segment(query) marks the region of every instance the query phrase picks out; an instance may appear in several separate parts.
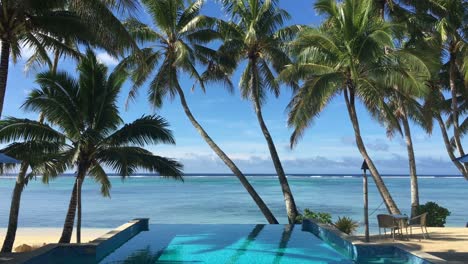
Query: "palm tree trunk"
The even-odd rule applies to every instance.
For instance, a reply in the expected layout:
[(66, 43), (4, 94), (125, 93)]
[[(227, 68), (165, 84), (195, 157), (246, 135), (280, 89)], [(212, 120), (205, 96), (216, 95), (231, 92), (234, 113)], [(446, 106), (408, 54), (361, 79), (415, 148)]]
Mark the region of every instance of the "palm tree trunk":
[(223, 162), (227, 165), (236, 176), (255, 202), (265, 217), (269, 224), (278, 224), (278, 222), (268, 207), (261, 198), (249, 182), (245, 176), (229, 157), (225, 154), (206, 132), (203, 128), (198, 122), (192, 114), (187, 104), (184, 93), (180, 86), (177, 86), (177, 91), (179, 95), (180, 101), (183, 107), (185, 113), (193, 125), (202, 137)]
[(17, 230), (19, 214), (21, 199), (21, 195), (25, 185), (25, 178), (29, 164), (26, 162), (22, 162), (20, 169), (15, 185), (13, 192), (10, 209), (9, 219), (7, 233), (5, 237), (3, 245), (1, 251), (3, 253), (8, 253), (12, 252)]
[(411, 196), (411, 217), (417, 216), (417, 210), (419, 206), (419, 195), (418, 180), (417, 176), (415, 158), (411, 132), (407, 116), (406, 109), (404, 109), (405, 113), (402, 119), (402, 121), (407, 149), (410, 174)]
[(76, 243), (81, 243), (81, 230), (82, 204), (81, 193), (82, 181), (79, 177), (77, 180), (78, 181), (77, 194), (77, 221), (76, 232), (77, 230), (76, 239)]
[(68, 209), (63, 228), (61, 237), (59, 241), (59, 243), (70, 243), (71, 241), (71, 237), (73, 232), (74, 222), (76, 214), (78, 201), (78, 190), (81, 190), (81, 186), (83, 182), (84, 177), (80, 177), (80, 173), (78, 173), (78, 174), (75, 181), (70, 200)]
[(8, 75), (9, 62), (10, 50), (10, 43), (7, 41), (1, 41), (0, 65), (0, 119), (2, 115), (5, 96), (7, 83)]
[(446, 149), (449, 156), (452, 161), (457, 168), (468, 181), (468, 171), (465, 166), (464, 166), (458, 161), (456, 159), (455, 155), (454, 155), (452, 146), (450, 142), (446, 128), (444, 123), (440, 114), (435, 115), (435, 117), (437, 121), (441, 130), (442, 138), (443, 138)]
[[(392, 214), (402, 214), (398, 208), (379, 173), (372, 160), (368, 154), (361, 136), (358, 118), (356, 112), (354, 98), (354, 94), (351, 87), (344, 91), (344, 95), (349, 115), (355, 134), (355, 138), (357, 146), (362, 156), (366, 162), (368, 166), (377, 188), (379, 191), (388, 211)], [(349, 89), (350, 95), (347, 94)]]
[(456, 79), (457, 66), (456, 65), (456, 55), (451, 51), (449, 60), (450, 66), (450, 70), (449, 68), (450, 74), (449, 73), (450, 81), (450, 87), (452, 99), (452, 118), (454, 134), (454, 141), (457, 148), (460, 156), (464, 156), (465, 154), (461, 142), (460, 138), (459, 115), (458, 104), (457, 100)]
[(255, 202), (262, 212), (269, 224), (278, 224), (278, 222), (273, 214), (257, 192), (249, 182), (245, 176), (229, 157), (224, 153), (203, 128), (198, 122), (192, 114), (189, 108), (185, 99), (184, 91), (177, 85), (177, 92), (179, 93), (180, 103), (181, 103), (185, 113), (192, 124), (198, 132), (206, 142), (216, 154), (231, 170), (236, 176)]
[(294, 199), (292, 192), (285, 174), (279, 157), (274, 143), (270, 133), (264, 121), (262, 114), (261, 108), (258, 97), (256, 92), (253, 92), (254, 109), (263, 134), (267, 143), (274, 166), (277, 173), (280, 184), (283, 194), (285, 202), (288, 218), (289, 223), (291, 224), (295, 223), (295, 219), (297, 218), (298, 212)]
[(77, 192), (78, 178), (76, 178), (75, 181), (68, 209), (63, 228), (61, 237), (59, 241), (59, 243), (70, 243), (73, 230), (74, 223), (76, 210), (77, 202)]

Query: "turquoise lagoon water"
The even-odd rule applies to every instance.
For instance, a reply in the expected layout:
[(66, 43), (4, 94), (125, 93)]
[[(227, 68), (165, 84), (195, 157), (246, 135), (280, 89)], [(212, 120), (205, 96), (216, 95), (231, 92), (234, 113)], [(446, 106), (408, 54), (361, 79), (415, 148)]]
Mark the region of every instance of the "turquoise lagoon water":
[[(111, 177), (112, 186), (111, 199), (100, 196), (98, 185), (89, 177), (84, 183), (83, 192), (83, 226), (110, 228), (118, 226), (133, 218), (142, 217), (150, 218), (150, 223), (193, 224), (262, 224), (267, 223), (249, 196), (234, 176), (207, 176), (199, 175), (185, 177), (185, 182), (178, 182), (157, 177), (135, 176), (123, 181), (118, 177)], [(328, 176), (303, 175), (288, 177), (299, 209), (309, 208), (313, 210), (331, 213), (335, 219), (339, 216), (349, 216), (360, 221), (362, 217), (362, 178), (342, 175)], [(52, 181), (47, 185), (41, 183), (40, 179), (30, 182), (26, 188), (22, 200), (19, 227), (62, 227), (73, 183), (73, 177), (64, 176)], [(447, 222), (447, 226), (464, 226), (468, 220), (468, 182), (460, 177), (426, 177), (419, 178), (421, 202), (434, 201), (448, 208), (452, 213)], [(287, 223), (281, 191), (276, 176), (248, 176), (249, 180), (269, 206), (281, 223)], [(385, 181), (393, 196), (403, 212), (409, 214), (410, 200), (409, 177), (384, 177)], [(0, 177), (0, 227), (6, 227), (11, 194), (14, 184), (14, 177)], [(370, 213), (377, 209), (370, 217), (371, 229), (376, 232), (376, 214), (386, 212), (383, 205), (377, 210), (382, 201), (376, 189), (370, 180)]]
[(150, 225), (150, 231), (143, 231), (101, 261), (102, 264), (133, 263), (224, 263), (274, 263), (291, 264), (295, 263), (334, 264), (353, 264), (354, 262), (339, 253), (329, 245), (307, 231), (302, 231), (300, 225), (293, 226), (287, 225)]

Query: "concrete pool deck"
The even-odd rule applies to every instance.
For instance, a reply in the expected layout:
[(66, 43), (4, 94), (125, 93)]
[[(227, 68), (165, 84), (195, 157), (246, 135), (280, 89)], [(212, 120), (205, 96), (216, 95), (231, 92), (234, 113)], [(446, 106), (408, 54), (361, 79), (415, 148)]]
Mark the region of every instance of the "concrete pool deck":
[[(372, 244), (380, 244), (399, 245), (406, 249), (413, 251), (418, 251), (427, 253), (447, 261), (447, 263), (454, 264), (464, 264), (468, 263), (468, 228), (455, 228), (451, 227), (439, 228), (432, 227), (427, 229), (430, 237), (426, 239), (423, 239), (421, 232), (413, 228), (413, 237), (410, 237), (409, 240), (400, 240), (398, 237), (394, 242), (387, 232), (387, 237), (382, 239), (377, 235), (372, 235), (370, 239)], [(352, 238), (358, 243), (364, 243), (364, 237), (361, 235), (355, 236)]]

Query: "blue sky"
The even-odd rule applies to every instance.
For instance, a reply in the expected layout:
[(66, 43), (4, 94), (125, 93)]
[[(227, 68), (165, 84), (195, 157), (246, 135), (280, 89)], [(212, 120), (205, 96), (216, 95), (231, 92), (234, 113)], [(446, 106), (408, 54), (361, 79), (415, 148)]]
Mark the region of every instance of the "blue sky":
[[(342, 97), (335, 98), (306, 133), (302, 140), (294, 150), (289, 149), (289, 139), (291, 131), (286, 124), (287, 115), (286, 106), (291, 98), (291, 91), (284, 86), (280, 98), (270, 97), (264, 108), (264, 117), (273, 137), (287, 173), (360, 173), (361, 157), (354, 143), (354, 135)], [(193, 82), (185, 76), (182, 81), (186, 96), (193, 113), (209, 134), (219, 145), (239, 166), (246, 173), (273, 173), (274, 169), (269, 156), (268, 148), (258, 125), (251, 103), (242, 99), (237, 91), (230, 95), (223, 87), (216, 85), (209, 85), (205, 94), (199, 89), (191, 90)], [(142, 115), (156, 113), (161, 115), (169, 121), (177, 142), (177, 146), (152, 146), (148, 148), (157, 154), (178, 159), (184, 164), (186, 173), (226, 173), (230, 172), (211, 150), (194, 129), (182, 110), (178, 100), (166, 101), (162, 109), (155, 110), (146, 102), (146, 87), (142, 88), (136, 102), (131, 104), (127, 110), (123, 107), (131, 84), (127, 84), (121, 94), (120, 103), (122, 115), (127, 123)], [(365, 109), (359, 106), (358, 110), (363, 137), (369, 152), (376, 162), (381, 174), (407, 174), (408, 169), (405, 143), (400, 135), (388, 140), (384, 128), (371, 119)], [(414, 125), (412, 129), (419, 174), (459, 174), (447, 154), (437, 126), (430, 137)], [(36, 119), (37, 113), (26, 113), (19, 109), (30, 89), (34, 87), (34, 72), (26, 74), (24, 70), (24, 61), (31, 54), (26, 47), (23, 51), (23, 58), (15, 65), (11, 65), (4, 110), (4, 116), (26, 117)], [(312, 9), (313, 0), (283, 1), (279, 4), (293, 16), (287, 24), (301, 24), (316, 25), (320, 23), (320, 19)], [(219, 6), (210, 0), (204, 8), (205, 15), (223, 16)], [(97, 51), (99, 59), (110, 67), (116, 66), (117, 60), (103, 52)], [(74, 63), (70, 61), (61, 61), (60, 70), (74, 72)], [(139, 14), (140, 19), (148, 21), (146, 14)], [(237, 84), (239, 73), (232, 80)]]

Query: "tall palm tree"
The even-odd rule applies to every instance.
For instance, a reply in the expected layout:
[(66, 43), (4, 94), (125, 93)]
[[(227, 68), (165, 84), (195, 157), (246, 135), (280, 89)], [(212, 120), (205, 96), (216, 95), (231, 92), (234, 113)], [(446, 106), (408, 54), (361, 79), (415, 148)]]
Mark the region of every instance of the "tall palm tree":
[[(48, 182), (49, 178), (54, 176), (63, 171), (51, 171), (43, 170), (43, 166), (46, 165), (53, 155), (60, 152), (60, 148), (56, 144), (50, 145), (49, 142), (38, 142), (26, 141), (28, 142), (15, 143), (1, 151), (10, 155), (14, 156), (21, 161), (18, 174), (13, 191), (11, 203), (10, 207), (9, 222), (7, 231), (1, 251), (4, 253), (11, 252), (16, 236), (22, 192), (28, 183), (30, 179), (36, 175), (42, 175), (43, 182)], [(62, 56), (70, 56), (76, 58), (81, 56), (76, 46), (66, 43), (67, 49), (55, 47), (54, 55), (54, 59), (50, 61), (48, 54), (43, 54), (41, 50), (42, 46), (37, 46), (34, 54), (28, 60), (25, 67), (27, 71), (32, 67), (38, 67), (44, 64), (48, 65), (51, 73), (56, 74), (57, 72), (59, 60)], [(39, 122), (43, 124), (44, 118), (42, 112), (39, 116)], [(32, 173), (26, 174), (30, 166), (32, 169)]]
[(338, 3), (333, 0), (322, 0), (315, 3), (315, 9), (328, 19), (317, 29), (307, 29), (300, 33), (297, 39), (291, 43), (290, 47), (297, 60), (296, 64), (288, 66), (281, 74), (281, 78), (289, 81), (298, 79), (303, 81), (301, 89), (296, 93), (289, 106), (290, 110), (289, 123), (295, 129), (291, 137), (291, 145), (295, 144), (303, 134), (305, 130), (334, 97), (342, 92), (354, 131), (356, 144), (362, 156), (368, 165), (376, 185), (389, 212), (399, 214), (399, 210), (366, 149), (361, 133), (359, 121), (356, 109), (356, 100), (360, 99), (366, 108), (372, 113), (384, 111), (388, 121), (399, 127), (398, 122), (391, 111), (385, 100), (393, 87), (398, 87), (403, 94), (420, 94), (425, 92), (424, 80), (429, 79), (430, 73), (425, 64), (417, 57), (403, 50), (396, 49), (393, 40), (393, 32), (402, 29), (383, 21), (375, 15), (373, 2), (369, 0), (360, 1), (356, 0), (347, 0), (342, 3)]
[[(460, 156), (465, 155), (461, 140), (462, 135), (460, 127), (460, 112), (458, 98), (462, 95), (468, 93), (468, 75), (466, 75), (465, 63), (468, 46), (466, 33), (467, 33), (466, 19), (467, 15), (467, 5), (466, 1), (460, 0), (427, 0), (425, 3), (427, 8), (436, 19), (435, 27), (441, 37), (442, 43), (442, 48), (448, 55), (448, 78), (451, 95), (451, 111), (450, 116), (453, 129), (453, 142)], [(457, 85), (457, 80), (461, 74), (465, 79), (461, 85)], [(464, 169), (467, 169), (466, 164)]]
[(64, 144), (60, 158), (53, 167), (69, 169), (76, 168), (76, 177), (60, 242), (70, 243), (75, 217), (77, 213), (77, 241), (80, 242), (81, 214), (81, 187), (86, 175), (89, 175), (101, 184), (101, 191), (104, 196), (108, 196), (111, 186), (103, 165), (117, 172), (124, 177), (133, 174), (138, 167), (176, 179), (182, 179), (181, 165), (174, 160), (155, 155), (142, 147), (148, 144), (159, 143), (174, 144), (174, 140), (165, 120), (157, 116), (144, 116), (132, 122), (121, 127), (122, 123), (116, 103), (118, 93), (127, 76), (116, 72), (108, 74), (105, 66), (97, 62), (96, 56), (89, 50), (78, 66), (79, 79), (75, 79), (65, 72), (52, 73), (46, 72), (38, 74), (36, 81), (40, 88), (32, 91), (23, 106), (27, 110), (40, 112), (44, 114), (45, 121), (53, 126), (34, 121), (9, 118), (1, 122), (7, 129), (2, 130), (5, 134), (5, 141), (21, 140), (25, 141), (34, 140), (54, 142)]
[[(419, 32), (419, 34), (436, 34), (439, 38), (437, 47), (439, 50), (433, 53), (435, 58), (443, 58), (441, 72), (440, 76), (434, 77), (434, 81), (430, 85), (432, 92), (431, 97), (427, 100), (428, 110), (432, 111), (432, 115), (439, 125), (447, 152), (454, 164), (467, 180), (468, 178), (468, 166), (455, 160), (456, 156), (465, 154), (461, 142), (461, 138), (466, 132), (467, 118), (460, 120), (465, 112), (466, 102), (465, 98), (468, 91), (468, 65), (467, 61), (468, 47), (466, 38), (468, 31), (467, 21), (468, 17), (467, 11), (468, 5), (467, 1), (453, 0), (446, 1), (434, 0), (425, 0), (423, 1), (412, 1), (408, 3), (415, 11), (418, 19), (407, 19), (407, 21), (416, 21), (421, 26), (412, 34)], [(446, 89), (450, 91), (451, 97), (447, 103), (441, 91)], [(450, 138), (448, 129), (453, 128), (453, 136)], [(445, 114), (450, 118), (445, 124), (443, 119)], [(449, 56), (441, 56), (438, 54), (445, 54)], [(458, 154), (454, 153), (458, 150)]]
[[(386, 19), (385, 13), (387, 13), (392, 22), (406, 25), (404, 33), (400, 38), (399, 43), (410, 52), (423, 54), (428, 64), (433, 64), (430, 62), (436, 58), (437, 50), (433, 48), (431, 38), (434, 35), (427, 28), (428, 15), (420, 11), (419, 4), (413, 1), (404, 1), (404, 5), (393, 0), (376, 0), (376, 5), (378, 14), (382, 20)], [(413, 95), (402, 95), (400, 90), (396, 86), (389, 98), (389, 104), (394, 115), (403, 129), (400, 131), (405, 140), (407, 151), (410, 181), (411, 199), (411, 216), (416, 216), (419, 205), (419, 189), (415, 155), (410, 123), (410, 119), (423, 128), (429, 135), (432, 131), (432, 118), (425, 115), (422, 107)], [(391, 125), (387, 127), (390, 136), (394, 132), (397, 127)], [(431, 53), (431, 57), (426, 55)], [(438, 64), (435, 69), (438, 70)]]
[[(126, 21), (127, 28), (137, 40), (149, 46), (142, 49), (142, 54), (131, 55), (121, 63), (120, 67), (132, 72), (134, 85), (128, 99), (133, 99), (139, 87), (148, 79), (152, 78), (149, 86), (148, 99), (153, 106), (160, 107), (167, 96), (172, 98), (178, 96), (185, 113), (192, 124), (209, 146), (237, 177), (255, 202), (269, 223), (274, 224), (278, 223), (273, 214), (238, 167), (213, 140), (193, 115), (186, 100), (184, 91), (179, 82), (180, 76), (185, 73), (194, 78), (203, 89), (206, 80), (219, 81), (223, 71), (222, 67), (215, 62), (214, 51), (204, 45), (211, 40), (219, 37), (217, 32), (212, 28), (215, 22), (213, 18), (200, 15), (200, 10), (204, 2), (203, 0), (192, 1), (187, 7), (184, 0), (143, 0), (142, 2), (152, 19), (153, 26), (145, 25), (135, 20)], [(210, 72), (209, 74), (200, 74), (196, 69), (197, 63), (208, 64)], [(229, 88), (231, 84), (228, 79), (223, 79)]]
[(221, 28), (224, 42), (220, 49), (220, 53), (227, 54), (232, 61), (230, 64), (236, 67), (242, 62), (248, 63), (243, 71), (239, 85), (243, 98), (251, 100), (259, 125), (267, 143), (272, 160), (279, 179), (285, 202), (289, 222), (294, 223), (298, 213), (294, 198), (274, 143), (273, 139), (263, 118), (262, 107), (265, 104), (268, 92), (272, 92), (276, 96), (280, 95), (280, 86), (275, 77), (275, 72), (281, 71), (283, 67), (291, 62), (288, 56), (283, 49), (284, 41), (292, 37), (299, 27), (295, 26), (287, 28), (282, 28), (289, 15), (286, 11), (279, 8), (275, 0), (235, 0), (233, 1), (222, 1), (225, 8), (232, 18), (230, 22), (222, 23)]
[[(386, 125), (388, 137), (393, 137), (394, 133), (397, 132), (401, 133), (404, 138), (407, 150), (410, 180), (411, 200), (411, 216), (417, 215), (417, 210), (419, 206), (419, 190), (413, 141), (410, 125), (410, 120), (417, 124), (429, 134), (432, 132), (432, 116), (428, 116), (424, 110), (424, 108), (418, 101), (418, 96), (402, 94), (395, 86), (395, 90), (388, 96), (388, 107), (392, 116), (390, 117), (385, 116), (385, 112), (379, 112), (377, 115), (379, 120)], [(398, 123), (391, 122), (395, 119)], [(390, 122), (386, 121), (390, 118)]]

